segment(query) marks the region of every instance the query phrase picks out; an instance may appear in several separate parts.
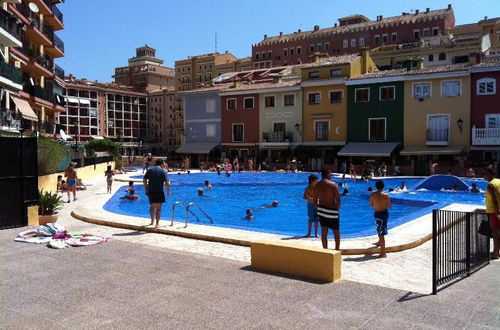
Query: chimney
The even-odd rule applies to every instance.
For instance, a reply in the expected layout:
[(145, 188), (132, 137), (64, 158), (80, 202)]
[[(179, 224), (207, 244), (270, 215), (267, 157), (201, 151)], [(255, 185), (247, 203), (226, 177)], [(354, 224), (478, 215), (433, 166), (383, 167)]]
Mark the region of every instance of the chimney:
[(298, 33), (301, 33), (301, 29), (298, 29)]
[(280, 32), (279, 34), (280, 38), (283, 34), (283, 32)]
[(233, 88), (239, 88), (240, 86), (240, 81), (235, 80), (233, 83)]
[(487, 20), (488, 18), (488, 16), (484, 16), (484, 20)]
[(334, 23), (334, 27), (337, 27), (337, 23)]
[(280, 75), (273, 77), (273, 83), (281, 83), (282, 79)]
[(428, 6), (426, 9), (426, 13), (429, 13), (430, 12), (430, 8)]
[(369, 47), (361, 47), (361, 74), (367, 73), (368, 72), (372, 70), (369, 70), (369, 58), (370, 56), (369, 51)]
[(268, 39), (267, 38), (267, 34), (264, 34), (264, 40)]
[(416, 9), (415, 11), (415, 15), (418, 15), (419, 13), (419, 9)]
[(482, 62), (482, 55), (480, 53), (474, 52), (469, 55), (469, 64), (472, 65), (478, 64)]
[(452, 9), (452, 5), (450, 4), (449, 3), (447, 9), (450, 10)]
[(319, 25), (315, 25), (314, 27), (314, 31), (318, 31), (320, 27)]
[(422, 70), (420, 69), (424, 69), (424, 61), (423, 57), (418, 57), (416, 61), (417, 63), (417, 69)]

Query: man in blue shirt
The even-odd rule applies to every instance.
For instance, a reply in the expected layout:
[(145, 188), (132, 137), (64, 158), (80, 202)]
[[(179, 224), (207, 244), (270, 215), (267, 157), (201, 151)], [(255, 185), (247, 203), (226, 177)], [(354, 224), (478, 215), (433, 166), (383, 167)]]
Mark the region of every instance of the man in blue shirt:
[(145, 192), (148, 197), (150, 205), (150, 212), (151, 222), (150, 226), (154, 224), (154, 220), (156, 217), (156, 228), (160, 227), (159, 226), (159, 222), (161, 214), (162, 203), (166, 202), (163, 186), (164, 184), (166, 188), (168, 197), (170, 194), (170, 182), (169, 182), (166, 170), (164, 168), (164, 162), (160, 159), (156, 159), (155, 166), (147, 170), (143, 180), (144, 188)]

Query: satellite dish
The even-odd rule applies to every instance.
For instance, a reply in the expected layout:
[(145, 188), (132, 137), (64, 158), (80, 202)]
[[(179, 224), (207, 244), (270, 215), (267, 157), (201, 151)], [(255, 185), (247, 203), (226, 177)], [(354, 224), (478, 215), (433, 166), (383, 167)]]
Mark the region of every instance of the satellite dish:
[(30, 4), (29, 2), (29, 6), (28, 4), (30, 10), (35, 13), (38, 13), (39, 12), (39, 8), (35, 3), (31, 2)]
[(70, 139), (72, 139), (72, 137), (66, 134), (63, 129), (60, 129), (60, 133), (61, 137), (64, 141), (66, 141)]

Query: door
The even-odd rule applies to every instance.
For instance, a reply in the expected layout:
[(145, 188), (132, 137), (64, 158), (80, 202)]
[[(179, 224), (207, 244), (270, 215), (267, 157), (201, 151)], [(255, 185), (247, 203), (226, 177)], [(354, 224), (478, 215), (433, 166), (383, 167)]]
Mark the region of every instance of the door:
[(430, 116), (428, 120), (428, 141), (448, 141), (448, 134), (449, 120), (448, 116)]
[(273, 141), (276, 142), (283, 142), (284, 140), (286, 128), (286, 123), (284, 122), (275, 122), (277, 123), (273, 123)]

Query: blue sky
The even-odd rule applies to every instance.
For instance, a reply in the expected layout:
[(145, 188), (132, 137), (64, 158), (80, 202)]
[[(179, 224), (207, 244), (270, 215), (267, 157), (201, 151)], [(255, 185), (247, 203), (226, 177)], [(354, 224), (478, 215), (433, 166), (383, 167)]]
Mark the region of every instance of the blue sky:
[(445, 8), (452, 2), (457, 24), (476, 22), (485, 16), (494, 17), (500, 16), (500, 0), (469, 0), (451, 1), (431, 0), (417, 1), (418, 5), (406, 3), (400, 0), (368, 1), (308, 0), (181, 0), (69, 0), (59, 6), (64, 15), (65, 30), (57, 32), (65, 43), (66, 57), (56, 62), (65, 69), (67, 75), (71, 73), (78, 77), (102, 81), (112, 81), (112, 76), (115, 67), (127, 65), (127, 59), (135, 54), (135, 48), (147, 44), (157, 49), (157, 56), (165, 60), (165, 66), (174, 67), (174, 61), (188, 56), (213, 52), (215, 48), (215, 32), (218, 37), (218, 52), (227, 50), (239, 57), (251, 56), (251, 45), (262, 40), (264, 34), (275, 35), (281, 32), (290, 33), (298, 29), (309, 30), (319, 24), (321, 28), (332, 26), (340, 17), (356, 13), (362, 14), (373, 20), (381, 13), (385, 17), (399, 15), (404, 11)]

